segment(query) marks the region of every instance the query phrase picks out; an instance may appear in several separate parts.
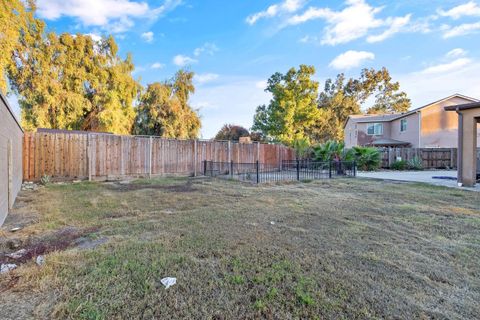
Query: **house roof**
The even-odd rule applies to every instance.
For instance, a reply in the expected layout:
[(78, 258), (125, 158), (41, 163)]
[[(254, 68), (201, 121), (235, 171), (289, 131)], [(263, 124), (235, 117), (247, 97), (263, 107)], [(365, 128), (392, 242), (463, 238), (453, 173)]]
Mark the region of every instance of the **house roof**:
[(372, 141), (369, 145), (376, 146), (395, 146), (406, 145), (410, 145), (410, 143), (408, 142), (392, 139), (386, 138), (383, 138)]
[(480, 102), (472, 102), (474, 103), (470, 103), (458, 105), (449, 106), (445, 107), (445, 110), (448, 111), (467, 110), (470, 109), (480, 108)]
[(393, 114), (368, 115), (353, 115), (349, 116), (349, 117), (345, 123), (344, 128), (349, 119), (357, 123), (380, 122), (388, 122), (408, 116), (417, 112), (420, 110), (442, 102), (450, 99), (456, 97), (472, 101), (473, 104), (480, 103), (480, 100), (460, 94), (454, 94), (449, 96), (414, 109), (410, 110), (406, 112)]

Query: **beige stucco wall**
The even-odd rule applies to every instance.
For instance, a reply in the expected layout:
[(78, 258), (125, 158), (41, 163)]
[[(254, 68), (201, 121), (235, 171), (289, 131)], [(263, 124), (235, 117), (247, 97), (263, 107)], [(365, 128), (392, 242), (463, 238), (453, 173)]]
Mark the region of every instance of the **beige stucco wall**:
[(462, 169), (461, 176), (459, 176), (459, 181), (463, 183), (464, 186), (471, 186), (475, 185), (477, 168), (477, 150), (476, 146), (478, 145), (477, 137), (478, 131), (478, 123), (480, 120), (480, 108), (472, 109), (461, 111), (463, 115), (463, 143), (462, 164)]
[[(400, 119), (393, 120), (391, 123), (390, 138), (401, 141), (409, 142), (411, 145), (411, 147), (418, 148), (419, 146), (419, 116), (418, 112), (413, 114), (409, 115)], [(401, 125), (401, 120), (406, 118), (407, 122), (407, 130), (403, 132), (400, 131)]]
[(357, 145), (357, 137), (355, 127), (355, 123), (350, 119), (349, 119), (346, 124), (344, 130), (344, 141), (346, 148), (352, 148), (352, 147)]
[[(2, 225), (9, 211), (9, 203), (12, 204), (21, 188), (22, 180), (22, 154), (23, 132), (10, 112), (5, 101), (3, 96), (0, 95), (0, 225)], [(11, 183), (9, 183), (9, 150), (9, 141), (10, 141), (12, 152), (12, 165), (11, 169), (12, 175)]]
[(420, 147), (428, 148), (428, 147), (451, 148), (456, 148), (458, 143), (458, 115), (454, 112), (448, 112), (444, 110), (444, 107), (454, 105), (469, 103), (473, 101), (457, 97), (452, 98), (428, 107), (421, 110), (421, 115), (422, 119), (421, 124), (421, 130)]
[[(383, 138), (388, 138), (390, 137), (391, 127), (391, 123), (389, 122), (373, 122), (369, 123), (357, 123), (358, 139), (358, 145), (367, 145), (376, 140)], [(367, 130), (368, 124), (372, 124), (370, 123), (382, 123), (383, 125), (383, 134), (381, 135), (369, 135), (367, 134)]]

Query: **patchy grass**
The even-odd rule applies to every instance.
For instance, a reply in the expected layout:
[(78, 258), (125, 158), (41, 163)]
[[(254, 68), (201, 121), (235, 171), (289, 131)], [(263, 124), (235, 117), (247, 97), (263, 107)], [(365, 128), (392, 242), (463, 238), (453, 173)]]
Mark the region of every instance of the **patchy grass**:
[[(32, 241), (67, 228), (95, 231), (87, 236), (92, 239), (109, 239), (106, 243), (85, 251), (75, 248), (47, 253), (45, 266), (38, 267), (31, 260), (9, 274), (0, 277), (0, 305), (0, 318), (73, 318), (78, 319), (149, 318), (233, 319), (238, 318), (319, 318), (475, 318), (480, 312), (480, 194), (419, 184), (396, 183), (357, 179), (321, 181), (299, 184), (252, 186), (229, 181), (177, 178), (150, 179), (127, 183), (83, 183), (48, 186), (36, 192), (22, 194), (19, 207), (9, 218), (23, 212), (38, 212), (33, 222), (14, 235), (3, 231), (4, 243)], [(177, 277), (177, 284), (166, 291), (159, 281), (165, 276)], [(13, 251), (5, 244), (0, 249), (6, 252)]]

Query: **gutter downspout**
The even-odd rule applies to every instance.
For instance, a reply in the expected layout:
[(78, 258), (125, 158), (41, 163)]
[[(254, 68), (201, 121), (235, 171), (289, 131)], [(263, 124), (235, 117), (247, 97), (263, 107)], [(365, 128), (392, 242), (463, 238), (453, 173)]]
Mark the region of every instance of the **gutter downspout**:
[(457, 181), (459, 186), (463, 186), (463, 132), (463, 115), (459, 110), (457, 107), (456, 111), (458, 115), (458, 139), (457, 160)]

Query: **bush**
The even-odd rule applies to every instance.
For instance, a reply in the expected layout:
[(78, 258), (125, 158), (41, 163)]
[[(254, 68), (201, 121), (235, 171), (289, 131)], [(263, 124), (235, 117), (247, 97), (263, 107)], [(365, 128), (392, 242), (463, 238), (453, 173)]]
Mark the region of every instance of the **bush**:
[(48, 175), (44, 174), (41, 178), (40, 183), (45, 186), (51, 183), (51, 177)]
[(408, 161), (408, 168), (412, 170), (423, 170), (423, 164), (422, 160), (418, 157), (414, 157)]
[(408, 164), (407, 161), (403, 160), (400, 160), (393, 162), (390, 167), (390, 169), (395, 170), (406, 170), (408, 168)]
[(330, 140), (322, 144), (318, 145), (313, 148), (314, 155), (315, 161), (321, 161), (326, 162), (334, 160), (341, 161), (354, 161), (354, 156), (352, 150), (345, 150), (344, 142), (340, 142), (332, 140)]
[(302, 138), (304, 139), (298, 139), (294, 140), (293, 145), (297, 159), (302, 159), (309, 158), (311, 154), (310, 141), (309, 143), (308, 139)]
[(369, 171), (379, 170), (381, 163), (381, 155), (379, 151), (375, 148), (371, 147), (355, 147), (352, 149), (353, 153), (353, 157), (356, 162), (357, 166), (360, 170)]

